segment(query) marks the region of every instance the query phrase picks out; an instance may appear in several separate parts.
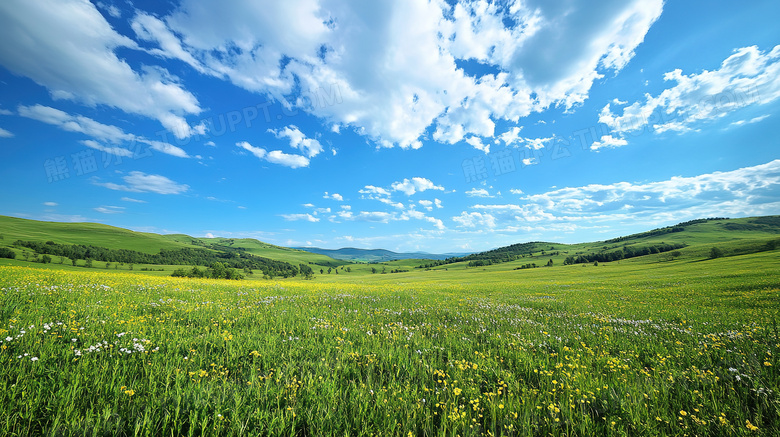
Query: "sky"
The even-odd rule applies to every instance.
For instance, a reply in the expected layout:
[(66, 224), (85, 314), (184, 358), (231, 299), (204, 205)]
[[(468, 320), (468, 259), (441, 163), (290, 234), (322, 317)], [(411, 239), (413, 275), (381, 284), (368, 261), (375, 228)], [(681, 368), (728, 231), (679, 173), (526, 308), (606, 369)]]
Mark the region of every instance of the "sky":
[(3, 0), (0, 4), (0, 171), (5, 184), (0, 193), (0, 214), (46, 221), (97, 222), (144, 232), (183, 233), (198, 237), (253, 238), (280, 246), (352, 247), (440, 253), (473, 252), (528, 241), (571, 243), (602, 240), (702, 217), (739, 217), (780, 214), (780, 151), (777, 131), (780, 100), (780, 3), (776, 1), (522, 0), (503, 2), (440, 0), (380, 0), (368, 2), (335, 0), (262, 1), (173, 0), (167, 1)]

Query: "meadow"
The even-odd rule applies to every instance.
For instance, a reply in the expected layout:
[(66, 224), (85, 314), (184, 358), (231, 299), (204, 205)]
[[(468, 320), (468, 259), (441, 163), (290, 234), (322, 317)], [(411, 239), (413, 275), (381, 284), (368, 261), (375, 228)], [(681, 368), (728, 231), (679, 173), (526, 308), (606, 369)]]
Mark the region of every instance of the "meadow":
[(780, 345), (777, 329), (780, 260), (776, 251), (717, 259), (646, 264), (630, 262), (523, 270), (480, 269), (413, 271), (398, 274), (330, 275), (311, 281), (239, 281), (197, 280), (85, 269), (49, 270), (0, 265), (0, 435), (294, 435), (298, 436), (655, 435), (780, 435), (780, 377), (777, 370)]

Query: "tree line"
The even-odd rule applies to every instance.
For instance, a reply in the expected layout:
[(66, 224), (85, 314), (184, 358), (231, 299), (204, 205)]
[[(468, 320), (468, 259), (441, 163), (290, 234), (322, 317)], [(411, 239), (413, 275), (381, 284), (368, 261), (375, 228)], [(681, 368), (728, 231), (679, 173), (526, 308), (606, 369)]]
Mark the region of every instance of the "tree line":
[(685, 247), (685, 244), (668, 244), (662, 243), (654, 245), (641, 247), (634, 247), (626, 246), (619, 250), (601, 253), (592, 253), (569, 256), (564, 260), (564, 265), (599, 262), (611, 262), (636, 257), (667, 252)]
[(113, 249), (90, 245), (69, 245), (56, 243), (52, 241), (42, 242), (17, 240), (13, 245), (31, 249), (37, 253), (65, 257), (70, 259), (74, 262), (79, 259), (130, 264), (190, 265), (197, 266), (212, 266), (218, 262), (227, 268), (259, 270), (269, 277), (294, 277), (301, 271), (298, 267), (286, 262), (274, 260), (246, 253), (241, 250), (227, 250), (225, 246), (221, 247), (222, 251), (199, 248), (162, 249), (158, 254), (150, 254), (127, 249)]

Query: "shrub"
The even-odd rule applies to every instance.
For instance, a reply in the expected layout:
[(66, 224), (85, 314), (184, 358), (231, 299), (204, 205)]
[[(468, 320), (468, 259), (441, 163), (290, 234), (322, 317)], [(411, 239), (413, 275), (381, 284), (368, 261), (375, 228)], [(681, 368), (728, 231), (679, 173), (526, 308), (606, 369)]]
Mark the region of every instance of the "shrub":
[(4, 248), (0, 248), (0, 258), (4, 258), (15, 259), (16, 257), (16, 252), (8, 248), (2, 247)]
[(710, 252), (710, 258), (713, 259), (719, 258), (723, 256), (724, 256), (724, 252), (720, 248), (714, 247), (713, 247)]

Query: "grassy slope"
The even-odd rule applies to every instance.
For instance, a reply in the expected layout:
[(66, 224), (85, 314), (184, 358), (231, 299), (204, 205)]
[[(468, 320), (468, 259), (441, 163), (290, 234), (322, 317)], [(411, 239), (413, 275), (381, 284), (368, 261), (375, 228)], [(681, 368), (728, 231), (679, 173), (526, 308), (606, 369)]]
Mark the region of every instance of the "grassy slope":
[(146, 253), (157, 253), (162, 249), (175, 249), (189, 246), (186, 244), (174, 241), (162, 235), (150, 233), (143, 233), (96, 223), (72, 223), (44, 222), (4, 216), (0, 216), (0, 234), (3, 238), (0, 242), (0, 246), (10, 246), (15, 240), (48, 241), (64, 244), (76, 244), (91, 245), (115, 249), (128, 249)]
[[(706, 258), (714, 245), (720, 248), (729, 256), (736, 254), (743, 248), (757, 248), (780, 237), (780, 217), (747, 218), (716, 221), (688, 225), (685, 231), (650, 237), (640, 235), (620, 242), (608, 243), (603, 241), (568, 245), (559, 243), (538, 243), (533, 246), (533, 255), (511, 262), (470, 269), (466, 262), (438, 266), (428, 271), (414, 268), (431, 261), (410, 259), (371, 264), (350, 264), (322, 255), (272, 245), (251, 239), (196, 238), (181, 234), (163, 235), (140, 233), (104, 225), (39, 222), (0, 216), (0, 246), (10, 246), (15, 239), (46, 240), (74, 244), (91, 244), (108, 247), (123, 247), (155, 254), (161, 248), (202, 247), (214, 244), (246, 248), (249, 253), (295, 264), (311, 262), (316, 276), (315, 281), (330, 282), (407, 282), (432, 279), (441, 280), (444, 274), (453, 281), (464, 280), (478, 273), (503, 274), (507, 272), (514, 274), (560, 274), (561, 269), (582, 268), (582, 265), (562, 267), (565, 257), (580, 253), (609, 252), (622, 249), (623, 245), (640, 247), (660, 243), (683, 243), (688, 246), (680, 250), (682, 256), (673, 263), (696, 261)], [(655, 254), (620, 261), (612, 264), (651, 264), (668, 263), (666, 254)], [(154, 272), (141, 272), (156, 275), (169, 275), (175, 266), (136, 266), (134, 271), (141, 273), (140, 269), (146, 267), (165, 270)], [(525, 264), (534, 263), (538, 266), (545, 265), (549, 259), (553, 259), (554, 269), (514, 270)], [(26, 265), (24, 261), (0, 260), (1, 265)], [(329, 263), (334, 266), (339, 265), (338, 273), (327, 274), (327, 266), (321, 266)], [(384, 275), (371, 273), (372, 268), (389, 272)], [(57, 259), (49, 268), (72, 267), (59, 265)], [(410, 271), (401, 273), (388, 273), (395, 269)], [(255, 274), (246, 279), (262, 279)], [(352, 272), (345, 272), (348, 266)], [(326, 274), (319, 274), (321, 268)], [(555, 251), (559, 255), (549, 255)]]
[(346, 263), (327, 256), (294, 249), (277, 246), (266, 243), (253, 239), (203, 238), (199, 240), (212, 244), (218, 244), (235, 247), (245, 248), (250, 253), (259, 256), (287, 262), (295, 265), (303, 263), (307, 264), (309, 263), (331, 265), (340, 265)]
[(137, 232), (101, 224), (89, 223), (68, 223), (44, 222), (10, 217), (0, 216), (0, 246), (11, 246), (15, 240), (50, 241), (63, 244), (78, 244), (91, 245), (115, 249), (123, 248), (146, 253), (157, 253), (162, 249), (178, 249), (188, 247), (206, 247), (211, 244), (230, 245), (247, 248), (248, 252), (256, 255), (297, 265), (301, 263), (317, 263), (337, 265), (343, 263), (326, 256), (272, 245), (251, 239), (196, 238), (181, 234), (164, 235)]

